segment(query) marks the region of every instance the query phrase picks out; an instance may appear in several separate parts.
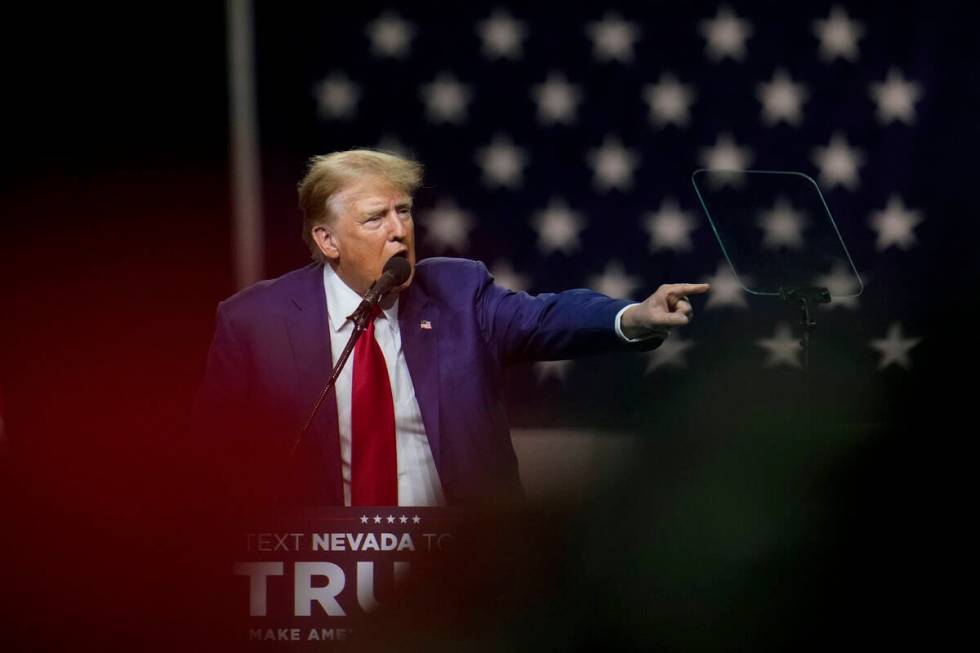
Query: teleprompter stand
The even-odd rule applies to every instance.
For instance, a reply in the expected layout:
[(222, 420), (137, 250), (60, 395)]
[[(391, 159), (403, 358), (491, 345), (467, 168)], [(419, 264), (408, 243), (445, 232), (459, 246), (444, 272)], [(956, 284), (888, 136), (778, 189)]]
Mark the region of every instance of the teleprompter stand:
[(803, 368), (805, 372), (809, 373), (810, 337), (816, 326), (816, 322), (812, 318), (810, 305), (830, 303), (831, 299), (829, 289), (821, 287), (787, 288), (782, 286), (779, 290), (780, 299), (791, 302), (799, 302), (801, 333), (800, 343), (802, 350)]

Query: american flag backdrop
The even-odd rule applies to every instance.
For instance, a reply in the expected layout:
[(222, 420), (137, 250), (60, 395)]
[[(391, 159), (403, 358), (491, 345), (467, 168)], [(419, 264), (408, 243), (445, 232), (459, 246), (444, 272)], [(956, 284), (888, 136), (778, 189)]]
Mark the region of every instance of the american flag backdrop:
[[(482, 259), (503, 285), (534, 293), (586, 286), (619, 297), (644, 298), (663, 282), (710, 281), (714, 290), (696, 301), (696, 320), (651, 354), (540, 364), (512, 371), (508, 386), (509, 412), (518, 426), (583, 425), (633, 429), (670, 418), (674, 401), (690, 410), (727, 410), (716, 399), (733, 395), (762, 409), (790, 405), (805, 394), (796, 307), (747, 294), (735, 283), (690, 181), (698, 167), (802, 171), (818, 182), (866, 287), (859, 297), (842, 297), (816, 311), (810, 390), (842, 422), (893, 420), (935, 354), (929, 328), (940, 249), (949, 243), (942, 226), (953, 166), (941, 163), (942, 93), (957, 60), (945, 47), (956, 20), (948, 11), (883, 3), (646, 3), (538, 5), (361, 2), (350, 6), (257, 4), (255, 10), (256, 76), (264, 201), (267, 277), (303, 262), (294, 187), (311, 155), (360, 145), (412, 154), (426, 166), (426, 183), (416, 202), (418, 257), (446, 255)], [(766, 206), (760, 238), (786, 250), (805, 235), (804, 222), (789, 206)], [(812, 281), (838, 295), (851, 295), (857, 286), (846, 267), (816, 273)]]
[[(229, 79), (240, 72), (225, 50), (232, 7), (250, 9), (258, 164), (252, 189), (262, 201), (261, 277), (270, 278), (307, 264), (295, 189), (311, 156), (353, 147), (381, 147), (408, 153), (426, 165), (425, 185), (415, 197), (418, 257), (459, 256), (483, 260), (503, 285), (538, 293), (583, 287), (642, 300), (663, 283), (711, 281), (712, 293), (694, 298), (695, 318), (655, 351), (519, 366), (507, 371), (504, 401), (515, 432), (548, 467), (583, 476), (584, 493), (533, 515), (533, 526), (488, 532), (487, 549), (505, 540), (528, 555), (499, 557), (505, 568), (488, 591), (467, 593), (475, 620), (444, 631), (451, 641), (487, 641), (494, 650), (719, 650), (901, 642), (930, 644), (970, 622), (959, 594), (976, 549), (959, 531), (973, 511), (970, 421), (955, 418), (973, 410), (977, 218), (975, 160), (980, 148), (979, 10), (970, 3), (893, 1), (513, 3), (362, 2), (94, 4), (24, 7), (8, 20), (5, 133), (0, 214), (0, 490), (7, 603), (1, 620), (5, 650), (123, 649), (168, 650), (225, 638), (225, 619), (247, 608), (211, 581), (230, 567), (215, 545), (230, 519), (219, 514), (217, 477), (186, 422), (214, 332), (215, 304), (234, 293), (234, 166), (229, 164)], [(863, 293), (816, 308), (810, 373), (801, 370), (797, 307), (740, 290), (695, 193), (691, 173), (704, 167), (799, 171), (817, 181), (863, 282)], [(794, 253), (821, 218), (767, 198), (752, 228), (762, 252)], [(847, 268), (830, 266), (810, 278), (837, 294), (854, 294)], [(622, 444), (629, 457), (605, 475), (600, 456)], [(440, 611), (422, 600), (424, 614), (456, 619), (467, 606)], [(584, 463), (566, 466), (567, 452), (584, 441)], [(482, 568), (485, 559), (464, 555), (467, 567)]]

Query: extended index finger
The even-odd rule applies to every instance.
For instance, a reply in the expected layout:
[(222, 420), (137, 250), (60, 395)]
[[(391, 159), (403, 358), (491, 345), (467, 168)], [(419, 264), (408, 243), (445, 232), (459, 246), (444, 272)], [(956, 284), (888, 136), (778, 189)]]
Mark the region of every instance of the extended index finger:
[(669, 291), (671, 295), (679, 295), (700, 294), (708, 292), (710, 289), (710, 284), (704, 283), (696, 284), (680, 283), (678, 284), (671, 284)]

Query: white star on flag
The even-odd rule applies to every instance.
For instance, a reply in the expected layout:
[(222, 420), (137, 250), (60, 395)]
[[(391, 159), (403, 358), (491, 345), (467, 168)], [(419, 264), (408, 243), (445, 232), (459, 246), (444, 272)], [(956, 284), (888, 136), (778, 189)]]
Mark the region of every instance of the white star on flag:
[(923, 93), (921, 85), (916, 82), (906, 80), (904, 76), (899, 70), (891, 68), (885, 81), (870, 84), (870, 95), (877, 104), (877, 117), (880, 123), (888, 124), (894, 121), (899, 121), (909, 124), (914, 124), (916, 116), (915, 104), (921, 98)]
[(619, 261), (610, 261), (601, 275), (591, 277), (588, 281), (588, 286), (598, 292), (613, 298), (625, 299), (631, 297), (633, 292), (641, 283), (638, 278), (626, 274), (624, 267)]
[(828, 187), (843, 186), (853, 191), (859, 184), (858, 167), (864, 163), (864, 155), (859, 149), (851, 147), (845, 137), (839, 133), (835, 133), (827, 147), (818, 147), (814, 149), (813, 160), (820, 170), (820, 181)]
[(543, 254), (547, 254), (557, 250), (569, 254), (579, 247), (579, 233), (585, 226), (585, 220), (580, 215), (569, 208), (565, 201), (559, 198), (553, 198), (545, 209), (539, 212), (533, 217), (532, 222), (538, 233), (538, 245)]
[(827, 19), (819, 19), (813, 22), (813, 30), (820, 42), (819, 49), (821, 58), (829, 62), (839, 57), (853, 62), (858, 59), (858, 41), (864, 33), (864, 29), (861, 23), (850, 18), (846, 11), (838, 6), (834, 6)]
[(429, 120), (434, 123), (463, 123), (466, 118), (467, 106), (471, 98), (471, 93), (467, 86), (460, 83), (451, 75), (442, 73), (433, 82), (423, 85), (421, 93), (423, 101), (425, 104)]
[(374, 518), (374, 523), (376, 524), (380, 524), (382, 520), (382, 518), (378, 515), (377, 514)]
[(534, 364), (538, 384), (550, 378), (554, 378), (563, 383), (565, 382), (573, 364), (573, 360), (559, 360), (557, 361), (542, 361)]
[(417, 515), (413, 515), (412, 520), (413, 524), (418, 524), (421, 522), (421, 518)]
[(827, 304), (818, 304), (822, 309), (827, 310), (838, 307), (854, 310), (858, 309), (858, 299), (857, 294), (862, 289), (858, 279), (854, 274), (849, 264), (837, 260), (834, 264), (830, 273), (815, 277), (814, 286), (827, 288), (831, 296), (831, 302)]
[(391, 524), (395, 522), (395, 517), (391, 515), (389, 515), (386, 519), (389, 524)]
[(905, 207), (903, 200), (897, 195), (893, 194), (884, 209), (873, 213), (869, 220), (870, 227), (877, 232), (876, 250), (881, 251), (893, 246), (906, 251), (918, 242), (913, 230), (916, 226), (922, 223), (923, 219), (920, 212), (911, 210)]
[(649, 353), (645, 374), (649, 374), (654, 371), (662, 367), (687, 368), (687, 362), (684, 356), (687, 350), (694, 346), (695, 342), (682, 340), (676, 333), (665, 339), (661, 345)]
[(523, 183), (523, 168), (527, 162), (527, 156), (524, 150), (514, 144), (508, 136), (496, 135), (490, 145), (478, 150), (477, 160), (482, 170), (484, 184), (493, 187), (517, 188)]
[(686, 126), (690, 119), (690, 107), (696, 97), (692, 86), (680, 83), (673, 74), (664, 72), (661, 75), (657, 83), (644, 86), (644, 98), (649, 107), (649, 118), (658, 127), (664, 127), (670, 123), (682, 127)]
[(515, 271), (511, 262), (506, 259), (501, 259), (496, 261), (492, 268), (491, 273), (494, 278), (495, 283), (500, 286), (515, 291), (526, 291), (529, 286), (528, 278)]
[(696, 227), (697, 221), (691, 214), (681, 210), (676, 200), (672, 198), (664, 198), (657, 211), (648, 213), (645, 218), (645, 228), (650, 237), (650, 250), (656, 252), (666, 249), (678, 251), (689, 251), (693, 248), (691, 238), (691, 233)]
[(369, 521), (367, 516), (363, 515), (362, 515), (360, 519), (361, 523), (363, 524), (367, 524), (368, 522)]
[(600, 61), (610, 61), (615, 60), (626, 63), (632, 62), (634, 55), (634, 46), (640, 35), (640, 29), (636, 24), (626, 21), (616, 14), (608, 13), (599, 21), (590, 23), (586, 30), (593, 43), (593, 56)]
[(758, 84), (757, 89), (757, 97), (763, 106), (762, 120), (769, 125), (774, 125), (782, 121), (794, 126), (802, 123), (802, 103), (808, 98), (809, 94), (804, 84), (794, 82), (783, 69), (776, 69), (772, 81)]
[(575, 122), (578, 105), (581, 100), (581, 93), (579, 89), (567, 81), (564, 76), (558, 73), (551, 73), (544, 83), (536, 85), (532, 88), (532, 95), (537, 104), (539, 120), (545, 124), (571, 124)]
[(746, 50), (746, 41), (751, 35), (754, 30), (748, 21), (738, 18), (729, 6), (721, 6), (714, 18), (701, 20), (699, 30), (706, 40), (706, 52), (709, 58), (717, 62), (727, 57), (739, 61), (745, 58)]
[(426, 243), (440, 251), (451, 250), (461, 253), (465, 251), (468, 244), (468, 237), (469, 233), (475, 225), (474, 219), (468, 214), (462, 210), (451, 200), (440, 200), (437, 205), (428, 211), (423, 223), (426, 228)]
[(891, 323), (886, 338), (872, 340), (870, 346), (881, 354), (878, 369), (883, 369), (893, 364), (906, 369), (911, 369), (910, 351), (921, 342), (923, 338), (904, 338), (901, 323)]
[(772, 338), (765, 338), (756, 340), (756, 344), (767, 351), (768, 355), (764, 367), (772, 367), (783, 365), (802, 369), (801, 355), (802, 347), (798, 339), (794, 338), (792, 334), (792, 329), (787, 323), (780, 323), (776, 325), (775, 334)]
[(594, 171), (593, 183), (598, 190), (605, 192), (612, 189), (629, 190), (633, 184), (633, 175), (634, 169), (638, 164), (638, 157), (633, 150), (625, 148), (617, 138), (607, 136), (600, 147), (589, 152), (588, 160)]
[(408, 55), (410, 43), (416, 32), (415, 28), (409, 23), (393, 12), (387, 11), (378, 18), (368, 24), (366, 31), (371, 43), (371, 51), (376, 55), (381, 57), (402, 58)]
[(763, 212), (758, 221), (758, 225), (765, 231), (762, 243), (763, 249), (777, 249), (783, 247), (791, 249), (801, 249), (804, 244), (802, 232), (807, 223), (805, 216), (791, 205), (785, 197), (778, 197), (773, 208)]
[[(721, 261), (718, 265), (716, 273), (704, 281), (711, 286), (705, 306), (706, 309), (717, 308), (728, 306), (741, 309), (747, 309), (748, 305), (745, 295), (745, 290), (732, 272), (730, 267), (725, 261)], [(745, 282), (750, 285), (750, 280), (746, 277)]]
[(739, 173), (751, 166), (752, 156), (751, 151), (746, 147), (739, 147), (730, 134), (725, 133), (718, 136), (715, 145), (700, 150), (700, 158), (703, 167), (709, 170), (708, 177), (709, 183), (716, 188), (726, 185), (739, 186), (743, 180), (744, 174)]
[(522, 42), (527, 32), (525, 25), (505, 11), (497, 9), (493, 12), (491, 16), (478, 24), (477, 31), (482, 41), (482, 53), (489, 59), (504, 59), (517, 60), (523, 55)]
[(399, 522), (402, 524), (407, 524), (408, 522), (408, 517), (405, 515), (401, 515), (399, 518)]
[(314, 85), (313, 93), (317, 103), (317, 111), (320, 118), (345, 120), (351, 118), (360, 96), (359, 88), (341, 72), (334, 72)]

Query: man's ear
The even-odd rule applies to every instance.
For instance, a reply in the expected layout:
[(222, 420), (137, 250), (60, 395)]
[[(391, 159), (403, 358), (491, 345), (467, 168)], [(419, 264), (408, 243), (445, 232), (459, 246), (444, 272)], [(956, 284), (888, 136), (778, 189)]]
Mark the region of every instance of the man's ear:
[(340, 256), (336, 235), (329, 225), (317, 225), (312, 228), (312, 236), (320, 251), (327, 259), (334, 262), (338, 260)]

